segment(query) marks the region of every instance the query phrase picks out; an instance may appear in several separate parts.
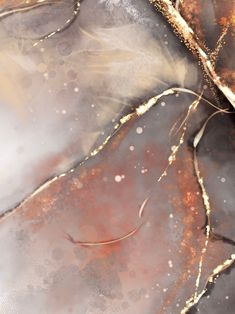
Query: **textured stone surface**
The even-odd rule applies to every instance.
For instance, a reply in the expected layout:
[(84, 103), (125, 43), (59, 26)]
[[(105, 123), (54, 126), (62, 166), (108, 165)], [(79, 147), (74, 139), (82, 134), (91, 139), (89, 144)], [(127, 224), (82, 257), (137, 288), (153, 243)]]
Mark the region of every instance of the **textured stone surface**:
[[(201, 252), (205, 243), (205, 235), (203, 231), (205, 216), (200, 190), (193, 172), (192, 152), (186, 144), (206, 113), (203, 107), (194, 115), (184, 144), (178, 155), (174, 165), (168, 169), (168, 175), (158, 182), (159, 177), (167, 165), (167, 160), (171, 152), (171, 147), (177, 143), (179, 138), (169, 141), (169, 131), (176, 120), (186, 114), (187, 109), (194, 97), (181, 94), (166, 97), (155, 107), (141, 117), (134, 117), (121, 127), (100, 153), (79, 166), (73, 171), (59, 178), (27, 201), (1, 223), (1, 249), (3, 253), (1, 262), (3, 289), (1, 306), (4, 313), (10, 313), (10, 306), (22, 313), (34, 312), (63, 313), (174, 313), (179, 312), (194, 292)], [(232, 247), (220, 241), (210, 242), (203, 264), (199, 290), (203, 287), (212, 270), (232, 254)], [(113, 244), (101, 246), (85, 246), (73, 243), (64, 235), (68, 234), (76, 240), (96, 242), (109, 240), (124, 236), (143, 223), (141, 227), (133, 236)], [(148, 199), (141, 219), (139, 215), (140, 209), (146, 199)]]
[[(202, 128), (207, 118), (219, 108), (230, 108), (225, 99), (218, 96), (216, 87), (203, 79), (203, 73), (196, 60), (174, 34), (164, 18), (146, 0), (83, 0), (79, 13), (75, 19), (76, 2), (72, 1), (19, 1), (0, 1), (0, 66), (0, 127), (1, 131), (0, 184), (1, 215), (0, 226), (0, 312), (4, 314), (67, 314), (134, 314), (221, 313), (232, 314), (234, 310), (234, 205), (234, 117), (232, 113), (217, 114)], [(195, 1), (180, 3), (174, 3), (197, 34), (201, 43), (213, 50), (225, 20), (221, 20), (229, 11), (226, 5), (219, 14), (219, 3)], [(217, 67), (221, 62), (232, 71), (230, 52), (233, 44), (231, 36), (230, 47), (220, 50)], [(196, 177), (195, 156), (197, 157), (201, 179)], [(203, 129), (204, 133), (197, 146), (195, 139)], [(186, 312), (187, 302), (192, 298), (194, 305)], [(211, 102), (200, 99), (201, 91)], [(216, 28), (212, 16), (216, 11)]]
[[(83, 159), (95, 144), (101, 143), (113, 129), (113, 125), (120, 116), (142, 100), (173, 85), (196, 87), (198, 82), (197, 64), (187, 56), (186, 50), (168, 28), (162, 17), (154, 11), (146, 1), (103, 1), (87, 0), (82, 3), (78, 17), (67, 29), (41, 42), (39, 38), (63, 26), (73, 12), (73, 1), (60, 1), (23, 12), (17, 12), (22, 1), (15, 1), (15, 13), (1, 19), (0, 36), (1, 40), (0, 57), (0, 103), (1, 157), (0, 162), (1, 180), (0, 184), (1, 194), (0, 210), (4, 211), (18, 203), (46, 179), (69, 168), (72, 164)], [(9, 7), (9, 2), (2, 3)]]
[(235, 11), (235, 6), (234, 1), (218, 0), (213, 1), (211, 0), (207, 1), (197, 0), (184, 0), (181, 6), (179, 3), (179, 10), (192, 28), (193, 28), (202, 44), (206, 49), (209, 55), (215, 63), (215, 68), (219, 76), (221, 76), (224, 82), (235, 91), (235, 80), (234, 71), (235, 69), (234, 56), (233, 52), (235, 48), (234, 43), (235, 19), (234, 21)]

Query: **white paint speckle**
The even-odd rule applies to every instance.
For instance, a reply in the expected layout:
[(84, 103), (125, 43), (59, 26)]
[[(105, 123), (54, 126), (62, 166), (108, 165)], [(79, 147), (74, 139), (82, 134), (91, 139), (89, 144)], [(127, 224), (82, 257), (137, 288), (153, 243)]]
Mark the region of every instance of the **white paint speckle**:
[(142, 134), (143, 132), (143, 128), (141, 127), (137, 127), (136, 130), (137, 135), (138, 134)]
[(148, 169), (141, 169), (141, 173), (144, 174), (148, 172)]
[(121, 174), (123, 175), (116, 175), (114, 179), (116, 183), (117, 182), (118, 183), (122, 181), (125, 177), (125, 175)]
[(115, 181), (119, 183), (120, 181), (121, 183), (122, 177), (120, 175), (116, 175), (114, 179)]
[(130, 151), (134, 151), (135, 147), (132, 145), (129, 147)]
[(173, 264), (171, 260), (169, 260), (168, 263), (169, 268), (173, 268)]

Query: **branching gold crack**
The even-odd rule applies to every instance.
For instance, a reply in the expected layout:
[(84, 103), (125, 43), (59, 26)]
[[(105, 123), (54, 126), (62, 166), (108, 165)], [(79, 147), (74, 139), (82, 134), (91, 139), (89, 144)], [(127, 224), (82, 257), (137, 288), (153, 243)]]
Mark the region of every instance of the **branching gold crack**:
[[(168, 169), (173, 163), (176, 159), (176, 156), (181, 146), (184, 142), (185, 134), (187, 130), (187, 123), (190, 116), (193, 112), (195, 112), (199, 104), (201, 99), (205, 100), (201, 93), (200, 95), (196, 94), (198, 98), (192, 102), (188, 109), (187, 113), (185, 117), (181, 123), (178, 129), (175, 134), (176, 134), (181, 130), (179, 129), (183, 129), (183, 131), (180, 137), (178, 144), (172, 146), (172, 152), (168, 158), (168, 164), (158, 179), (158, 183), (159, 182), (161, 181), (163, 177), (167, 176), (167, 173)], [(216, 106), (210, 102), (206, 101), (209, 105), (217, 109), (216, 113), (221, 113), (221, 112), (225, 113), (229, 113), (228, 109), (221, 109)], [(210, 119), (214, 116), (215, 113), (210, 116), (206, 122), (206, 124), (208, 123)], [(180, 89), (181, 93), (183, 91), (189, 91), (186, 89)], [(198, 140), (199, 133), (196, 137)], [(204, 133), (204, 129), (202, 128), (201, 132), (203, 131)], [(170, 133), (172, 133), (172, 129), (171, 128)], [(175, 123), (173, 127), (174, 128), (175, 127)]]
[(193, 95), (200, 98), (207, 104), (211, 106), (221, 112), (228, 113), (227, 109), (221, 109), (205, 98), (192, 90), (184, 88), (178, 87), (173, 87), (163, 91), (163, 92), (151, 98), (146, 102), (138, 106), (133, 112), (122, 117), (119, 121), (114, 127), (114, 131), (105, 139), (103, 143), (96, 148), (80, 162), (70, 169), (66, 171), (59, 175), (53, 177), (53, 178), (49, 179), (38, 188), (15, 207), (11, 209), (7, 210), (7, 211), (0, 215), (0, 219), (4, 219), (15, 212), (18, 208), (26, 203), (40, 192), (46, 188), (50, 186), (50, 184), (54, 182), (64, 176), (75, 171), (75, 167), (78, 167), (84, 164), (86, 161), (95, 156), (104, 148), (123, 125), (128, 122), (131, 118), (135, 116), (139, 116), (143, 115), (157, 103), (162, 97), (175, 94), (176, 93), (184, 93)]
[(159, 182), (161, 181), (163, 177), (167, 176), (167, 173), (168, 169), (173, 163), (176, 159), (176, 156), (181, 146), (182, 144), (183, 146), (185, 136), (187, 129), (187, 121), (189, 118), (192, 112), (194, 112), (197, 108), (198, 104), (199, 105), (202, 95), (199, 95), (198, 99), (194, 100), (189, 107), (185, 118), (184, 118), (183, 122), (180, 127), (181, 128), (183, 128), (183, 131), (180, 137), (179, 142), (177, 145), (172, 146), (172, 152), (169, 157), (168, 160), (168, 165), (158, 179), (158, 183)]
[(206, 73), (225, 96), (229, 101), (235, 109), (235, 95), (231, 89), (227, 85), (223, 84), (220, 78), (217, 74), (215, 70), (212, 62), (205, 51), (202, 48), (196, 39), (196, 35), (192, 29), (187, 23), (174, 6), (170, 0), (149, 0), (149, 2), (153, 4), (165, 17), (171, 25), (176, 33), (182, 38), (185, 43), (191, 50), (197, 54), (201, 62)]
[[(150, 103), (152, 107), (154, 105), (155, 105), (158, 100), (162, 97), (168, 95), (176, 93), (179, 89), (180, 88), (172, 88), (164, 91), (160, 94), (156, 96), (151, 98), (150, 100), (145, 103), (141, 105), (132, 113), (126, 115), (121, 118), (119, 122), (114, 127), (114, 132), (107, 137), (101, 145), (100, 145), (96, 148), (80, 162), (75, 166), (78, 167), (85, 163), (86, 161), (92, 157), (96, 156), (106, 145), (113, 137), (116, 133), (121, 127), (123, 125), (130, 120), (133, 116), (138, 115), (143, 115), (146, 111), (150, 109)], [(75, 168), (76, 167), (74, 167), (57, 176), (55, 176), (51, 179), (49, 179), (38, 188), (21, 202), (15, 207), (9, 210), (8, 210), (1, 215), (0, 214), (0, 219), (4, 219), (15, 212), (18, 208), (26, 203), (40, 192), (44, 190), (46, 188), (52, 183), (69, 173), (70, 173), (74, 172)], [(141, 106), (142, 109), (138, 111), (138, 110)], [(190, 93), (195, 93), (192, 91), (190, 91)], [(144, 111), (143, 109), (143, 105), (145, 109)]]
[[(193, 142), (193, 149), (194, 147), (193, 156), (194, 168), (198, 183), (200, 187), (202, 194), (202, 198), (205, 209), (206, 219), (206, 226), (205, 228), (206, 232), (206, 236), (204, 245), (202, 249), (199, 263), (198, 268), (198, 274), (196, 280), (195, 286), (195, 290), (193, 295), (190, 299), (186, 301), (186, 306), (182, 309), (181, 314), (187, 313), (189, 309), (196, 305), (207, 290), (206, 288), (207, 284), (203, 290), (200, 293), (198, 292), (199, 288), (202, 271), (203, 266), (203, 262), (206, 254), (210, 238), (212, 233), (211, 220), (211, 213), (212, 209), (211, 208), (209, 196), (206, 190), (203, 178), (200, 171), (197, 156), (197, 148), (203, 136), (209, 121), (217, 114), (221, 113), (220, 109), (209, 116), (199, 131), (196, 135)], [(218, 269), (221, 273), (224, 269), (220, 264), (213, 272), (207, 281), (210, 282), (210, 278), (215, 276), (215, 273), (217, 273)], [(223, 265), (227, 265), (228, 264), (227, 260)], [(231, 112), (226, 112), (229, 113)]]
[[(86, 161), (95, 156), (103, 149), (123, 125), (129, 121), (132, 117), (144, 115), (147, 111), (157, 103), (162, 97), (170, 95), (177, 93), (185, 93), (193, 95), (199, 97), (200, 95), (192, 90), (178, 87), (173, 87), (163, 91), (163, 92), (151, 98), (146, 102), (137, 107), (133, 112), (122, 117), (119, 122), (114, 127), (114, 131), (105, 139), (103, 143), (96, 148), (80, 162), (70, 169), (66, 171), (61, 174), (49, 179), (38, 188), (21, 202), (16, 206), (6, 211), (0, 215), (0, 219), (4, 219), (15, 212), (18, 208), (26, 203), (40, 192), (46, 188), (50, 186), (50, 184), (54, 182), (67, 174), (71, 173), (75, 171), (75, 167), (78, 167), (85, 163)], [(219, 110), (219, 108), (215, 105), (203, 97), (200, 98), (211, 106)], [(226, 109), (220, 109), (223, 112), (227, 112)]]
[[(193, 143), (194, 151), (193, 155), (194, 161), (194, 167), (198, 183), (201, 189), (203, 202), (207, 219), (206, 224), (206, 238), (202, 250), (198, 267), (198, 274), (196, 279), (194, 295), (186, 302), (185, 307), (181, 310), (181, 314), (187, 313), (189, 309), (196, 305), (207, 290), (208, 284), (215, 282), (215, 279), (225, 270), (232, 266), (235, 261), (235, 254), (216, 267), (208, 278), (202, 291), (198, 292), (199, 288), (204, 260), (212, 230), (210, 221), (211, 211), (210, 200), (205, 187), (203, 178), (200, 172), (197, 157), (197, 148), (203, 136), (206, 127), (209, 121), (215, 114), (228, 111), (220, 109), (193, 91), (182, 88), (170, 88), (158, 95), (151, 98), (146, 102), (137, 107), (135, 111), (122, 117), (119, 122), (115, 125), (113, 133), (107, 137), (103, 143), (95, 149), (81, 162), (76, 166), (79, 166), (92, 157), (96, 156), (107, 144), (121, 127), (134, 117), (143, 115), (157, 103), (160, 98), (179, 92), (183, 92), (192, 94), (198, 97), (189, 107), (186, 117), (180, 127), (183, 129), (178, 145), (172, 148), (172, 153), (168, 159), (169, 164), (157, 181), (160, 181), (167, 173), (168, 167), (175, 161), (177, 152), (184, 141), (185, 134), (187, 129), (187, 121), (191, 113), (195, 111), (201, 99), (203, 99), (208, 103), (219, 110), (211, 115), (206, 121), (203, 126), (195, 137)], [(180, 1), (176, 1), (176, 9), (170, 0), (148, 0), (156, 7), (160, 10), (184, 41), (193, 51), (197, 53), (205, 71), (212, 80), (228, 99), (235, 109), (235, 95), (228, 86), (223, 84), (214, 69), (214, 62), (219, 50), (221, 49), (221, 43), (229, 28), (225, 29), (220, 38), (213, 54), (209, 58), (206, 53), (200, 46), (193, 31), (179, 13), (178, 9)], [(67, 234), (67, 239), (73, 243), (85, 246), (95, 246), (115, 244), (132, 236), (142, 227), (143, 223), (123, 236), (111, 240), (96, 242), (80, 241), (74, 240), (74, 238)], [(0, 218), (6, 218), (10, 214), (14, 213), (20, 206), (27, 202), (33, 197), (46, 188), (53, 182), (69, 173), (74, 172), (75, 167), (65, 172), (52, 178), (42, 185), (26, 198), (16, 207), (5, 213)], [(36, 46), (45, 40), (50, 38), (66, 29), (75, 19), (79, 11), (80, 5), (80, 1), (75, 1), (73, 16), (67, 20), (63, 26), (48, 34), (39, 39), (33, 46)], [(19, 12), (25, 12), (43, 5), (47, 5), (50, 3), (46, 0), (40, 0), (36, 4), (25, 7), (14, 8), (10, 10), (0, 12), (0, 19)], [(139, 211), (139, 218), (142, 218), (145, 207), (149, 199), (149, 197), (144, 200)]]
[(208, 285), (212, 283), (215, 283), (215, 280), (227, 269), (228, 269), (233, 266), (234, 263), (235, 265), (235, 254), (232, 254), (230, 258), (226, 260), (221, 264), (216, 267), (212, 272), (210, 276), (209, 276), (203, 289), (197, 296), (196, 299), (194, 296), (187, 301), (185, 307), (181, 310), (181, 314), (186, 314), (193, 306), (197, 305), (200, 300), (204, 294), (208, 291)]
[(205, 207), (206, 213), (207, 222), (206, 223), (206, 237), (204, 245), (202, 249), (201, 254), (200, 260), (199, 262), (198, 273), (195, 285), (195, 290), (194, 294), (193, 299), (196, 300), (198, 296), (198, 292), (200, 281), (202, 270), (204, 258), (206, 253), (209, 241), (211, 229), (211, 225), (210, 220), (211, 209), (209, 197), (205, 188), (203, 177), (202, 177), (200, 172), (197, 158), (195, 142), (194, 143), (194, 167), (197, 178), (197, 180), (200, 186), (202, 194), (203, 203)]

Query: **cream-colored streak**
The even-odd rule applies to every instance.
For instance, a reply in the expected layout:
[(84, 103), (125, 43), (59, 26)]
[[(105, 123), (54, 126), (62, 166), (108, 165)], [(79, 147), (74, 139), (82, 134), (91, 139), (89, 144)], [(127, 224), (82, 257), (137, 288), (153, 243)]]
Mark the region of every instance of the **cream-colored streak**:
[(222, 83), (221, 78), (217, 74), (209, 57), (196, 40), (196, 36), (194, 32), (177, 10), (173, 5), (170, 0), (149, 0), (149, 2), (153, 4), (159, 11), (161, 11), (166, 18), (172, 26), (177, 34), (182, 38), (187, 46), (198, 55), (199, 58), (207, 75), (211, 78), (214, 83), (226, 97), (235, 109), (235, 95), (231, 89), (226, 85)]
[(168, 169), (173, 163), (176, 159), (176, 156), (181, 146), (184, 142), (185, 135), (187, 130), (187, 121), (192, 112), (194, 112), (197, 108), (198, 104), (199, 105), (202, 95), (201, 95), (197, 98), (199, 99), (194, 100), (189, 107), (185, 118), (183, 122), (180, 127), (180, 128), (183, 127), (183, 131), (180, 137), (178, 144), (174, 146), (172, 146), (172, 152), (168, 158), (168, 163), (165, 169), (158, 179), (158, 183), (159, 182), (161, 181), (163, 177), (167, 176), (167, 173)]
[(74, 244), (78, 244), (82, 246), (98, 246), (109, 245), (117, 243), (129, 238), (135, 234), (141, 227), (144, 224), (141, 224), (141, 225), (135, 228), (128, 233), (124, 235), (124, 236), (109, 240), (105, 241), (99, 241), (95, 242), (89, 241), (83, 241), (75, 240), (71, 235), (66, 233), (65, 235), (67, 239), (68, 240)]
[(140, 208), (139, 213), (139, 218), (142, 218), (143, 216), (144, 211), (147, 204), (150, 198), (151, 197), (147, 197), (143, 202)]

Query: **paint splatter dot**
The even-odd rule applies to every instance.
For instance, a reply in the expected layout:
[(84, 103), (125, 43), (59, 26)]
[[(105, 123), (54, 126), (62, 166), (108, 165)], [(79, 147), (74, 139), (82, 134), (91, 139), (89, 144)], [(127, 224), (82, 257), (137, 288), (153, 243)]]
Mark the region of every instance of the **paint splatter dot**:
[(173, 266), (173, 264), (171, 260), (169, 260), (168, 263), (169, 268), (172, 268)]
[(141, 169), (141, 173), (143, 174), (148, 172), (148, 169)]
[(137, 127), (136, 130), (137, 135), (138, 134), (142, 134), (143, 132), (143, 128), (141, 127)]
[(114, 179), (117, 183), (118, 181), (118, 183), (122, 181), (122, 177), (120, 175), (116, 175)]

